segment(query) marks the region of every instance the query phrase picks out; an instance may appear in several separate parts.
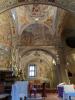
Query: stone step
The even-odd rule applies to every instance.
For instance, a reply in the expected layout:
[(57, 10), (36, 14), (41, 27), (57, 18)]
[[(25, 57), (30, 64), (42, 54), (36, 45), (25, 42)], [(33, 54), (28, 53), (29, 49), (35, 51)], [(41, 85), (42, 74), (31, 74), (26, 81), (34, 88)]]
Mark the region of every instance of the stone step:
[(36, 97), (32, 97), (27, 99), (28, 100), (43, 100), (43, 98), (42, 97), (38, 97), (34, 98)]

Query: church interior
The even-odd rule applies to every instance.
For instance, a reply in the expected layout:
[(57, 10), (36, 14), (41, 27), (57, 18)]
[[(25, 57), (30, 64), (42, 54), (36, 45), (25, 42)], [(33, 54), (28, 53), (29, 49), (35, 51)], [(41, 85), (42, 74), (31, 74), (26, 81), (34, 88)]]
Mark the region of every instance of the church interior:
[(0, 0), (0, 100), (75, 100), (75, 0)]

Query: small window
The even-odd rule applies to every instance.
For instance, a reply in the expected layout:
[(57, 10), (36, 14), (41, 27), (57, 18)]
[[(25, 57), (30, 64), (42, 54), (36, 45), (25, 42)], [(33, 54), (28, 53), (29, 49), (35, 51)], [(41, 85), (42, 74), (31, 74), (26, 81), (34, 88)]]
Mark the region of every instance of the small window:
[(29, 78), (34, 77), (36, 77), (36, 65), (32, 64), (34, 65), (29, 65), (28, 70), (28, 76)]

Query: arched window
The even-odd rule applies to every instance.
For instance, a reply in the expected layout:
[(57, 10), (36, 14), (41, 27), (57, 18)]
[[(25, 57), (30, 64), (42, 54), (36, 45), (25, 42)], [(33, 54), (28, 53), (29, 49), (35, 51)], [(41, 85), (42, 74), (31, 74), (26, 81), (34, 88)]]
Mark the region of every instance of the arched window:
[(35, 78), (36, 76), (36, 65), (34, 64), (30, 64), (28, 67), (28, 77), (31, 78)]

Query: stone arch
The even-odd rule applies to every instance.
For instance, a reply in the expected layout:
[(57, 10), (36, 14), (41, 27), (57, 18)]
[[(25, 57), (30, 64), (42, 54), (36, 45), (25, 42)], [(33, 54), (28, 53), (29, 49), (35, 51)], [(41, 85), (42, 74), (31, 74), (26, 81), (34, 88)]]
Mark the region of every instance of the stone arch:
[[(21, 0), (19, 0), (17, 1), (17, 0), (15, 0), (14, 1), (12, 0), (11, 2), (10, 0), (6, 1), (6, 4), (5, 1), (4, 1), (1, 3), (1, 11), (0, 11), (1, 14), (3, 12), (10, 9), (15, 8), (15, 7), (22, 6), (22, 5), (29, 5), (29, 4), (45, 4), (45, 5), (52, 5), (52, 6), (56, 6), (56, 7), (62, 8), (62, 9), (65, 9), (65, 10), (75, 13), (75, 7), (74, 6), (75, 6), (75, 2), (72, 2), (68, 0), (66, 1), (64, 0), (64, 1), (61, 0), (61, 1), (60, 0), (51, 0), (51, 1), (44, 0), (44, 1), (42, 0), (42, 1), (38, 1), (38, 0), (35, 1), (35, 0), (27, 1), (27, 0), (26, 1), (25, 0), (24, 1), (23, 0), (21, 1)], [(2, 5), (2, 4), (4, 4)], [(3, 2), (4, 2), (4, 3)], [(3, 6), (4, 5), (4, 6)]]
[[(44, 50), (44, 49), (30, 49), (30, 50), (28, 50), (23, 53), (23, 55), (21, 55), (21, 57), (22, 58), (20, 62), (23, 62), (21, 63), (21, 68), (22, 68), (22, 70), (27, 70), (28, 66), (27, 66), (28, 64), (37, 64), (39, 67), (38, 68), (40, 68), (40, 67), (44, 69), (45, 69), (50, 72), (48, 74), (50, 74), (50, 77), (47, 77), (52, 79), (52, 76), (53, 74), (52, 75), (50, 74), (51, 71), (52, 73), (57, 73), (57, 71), (56, 70), (58, 69), (55, 67), (55, 70), (56, 72), (54, 72), (52, 71), (54, 67), (52, 67), (52, 65), (55, 65), (51, 62), (56, 59), (55, 55), (52, 53), (47, 51), (47, 50)], [(27, 71), (24, 73), (25, 77), (27, 78), (27, 76), (28, 74), (25, 73), (29, 71)], [(57, 77), (58, 77), (57, 74), (56, 74), (56, 76), (53, 77), (56, 77), (57, 80)], [(46, 73), (45, 70), (44, 71)], [(38, 63), (38, 62), (40, 62)], [(43, 65), (45, 65), (43, 66)], [(40, 63), (40, 64), (39, 63)], [(42, 67), (41, 66), (42, 66)], [(42, 75), (42, 74), (41, 74)], [(44, 75), (44, 74), (43, 74)], [(49, 76), (49, 75), (48, 75)], [(41, 77), (42, 77), (42, 76)], [(44, 77), (43, 77), (44, 78)], [(52, 82), (52, 81), (51, 81)], [(51, 84), (51, 83), (50, 84)]]
[[(27, 24), (22, 25), (19, 33), (20, 33), (20, 36), (24, 30), (31, 25), (36, 24), (34, 23), (30, 23), (32, 24), (29, 24), (25, 25)], [(43, 23), (36, 23), (42, 25), (46, 27), (50, 30), (51, 30), (49, 26), (47, 24)]]
[(54, 54), (50, 51), (40, 48), (34, 48), (27, 50), (23, 52), (22, 52), (21, 56), (22, 58), (25, 54), (28, 55), (26, 54), (32, 51), (41, 51), (49, 55), (57, 62), (56, 55)]

